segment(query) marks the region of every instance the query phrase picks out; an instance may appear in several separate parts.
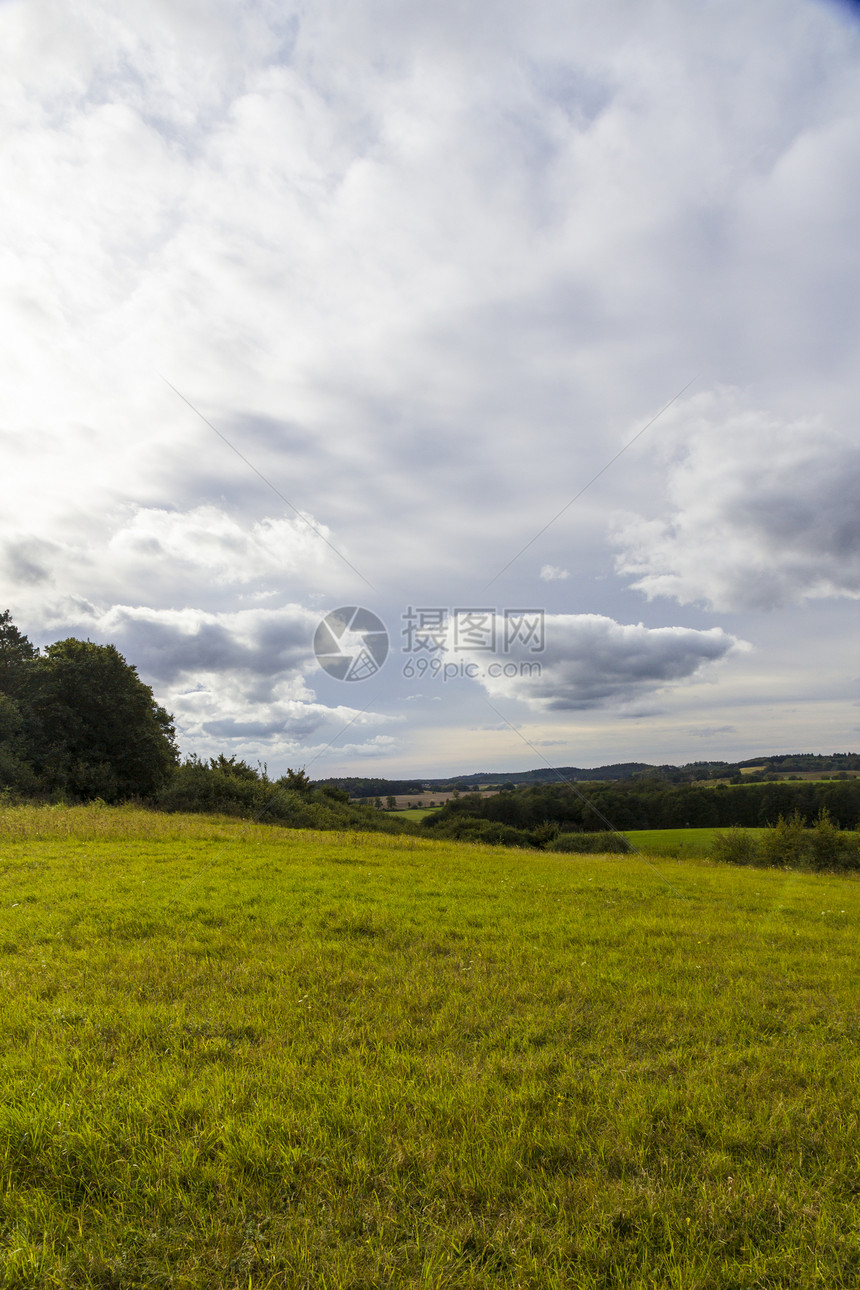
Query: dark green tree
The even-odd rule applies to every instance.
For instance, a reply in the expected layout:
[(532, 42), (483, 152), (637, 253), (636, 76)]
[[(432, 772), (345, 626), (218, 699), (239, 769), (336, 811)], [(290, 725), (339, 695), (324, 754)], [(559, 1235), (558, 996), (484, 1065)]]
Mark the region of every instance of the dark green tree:
[(305, 798), (309, 798), (313, 790), (313, 783), (303, 769), (295, 770), (289, 767), (285, 776), (280, 778), (277, 782), (280, 786)]
[(8, 609), (0, 613), (0, 692), (13, 698), (20, 689), (28, 665), (38, 658), (40, 652), (14, 624)]
[(38, 784), (28, 755), (29, 747), (26, 723), (19, 704), (0, 690), (0, 793), (4, 790), (24, 794), (31, 794), (37, 790)]
[(168, 780), (178, 760), (172, 717), (154, 699), (152, 692), (114, 646), (70, 638), (50, 645), (29, 673), (20, 706), (29, 729), (32, 762), (44, 789), (64, 791), (81, 798), (100, 797), (109, 802), (153, 794)]
[(32, 674), (40, 652), (15, 625), (8, 609), (0, 613), (0, 788), (27, 793), (35, 790), (36, 782), (30, 760), (30, 733), (20, 701), (28, 675)]
[(212, 770), (219, 771), (236, 779), (256, 783), (267, 777), (243, 760), (233, 756), (228, 757), (222, 753), (218, 757), (209, 759), (209, 765)]

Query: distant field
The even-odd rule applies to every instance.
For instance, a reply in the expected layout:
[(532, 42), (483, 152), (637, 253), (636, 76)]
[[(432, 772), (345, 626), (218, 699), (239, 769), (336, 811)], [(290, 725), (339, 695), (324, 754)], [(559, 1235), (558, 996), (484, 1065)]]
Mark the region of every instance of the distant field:
[[(779, 777), (775, 782), (783, 782), (789, 779), (795, 779), (810, 782), (839, 782), (836, 775), (843, 775), (850, 779), (860, 777), (860, 770), (851, 769), (846, 771), (823, 771), (810, 770), (806, 771), (796, 770), (789, 770), (782, 772), (776, 772)], [(741, 768), (740, 773), (746, 775), (769, 770), (767, 766)]]
[[(847, 772), (847, 778), (840, 779), (833, 775), (814, 773), (790, 772), (766, 782), (777, 784), (789, 784), (793, 782), (802, 782), (808, 784), (826, 784), (836, 785), (849, 782), (853, 779), (860, 777), (860, 772)], [(701, 781), (702, 786), (708, 785), (712, 786), (723, 785), (728, 788), (749, 787), (745, 784), (737, 784), (727, 780), (719, 781)]]
[(74, 1290), (470, 1288), (514, 1290), (845, 1288), (860, 1286), (860, 1074), (856, 969), (860, 884), (856, 878), (733, 869), (694, 860), (559, 855), (424, 840), (418, 836), (299, 832), (215, 818), (154, 815), (129, 809), (0, 809), (0, 1287)]
[[(649, 830), (629, 830), (623, 831), (636, 848), (649, 854), (654, 854), (677, 858), (704, 858), (710, 854), (715, 833), (727, 831), (713, 828), (687, 828), (683, 829)], [(764, 828), (752, 828), (745, 830), (757, 836), (767, 831)]]
[[(428, 790), (421, 794), (403, 794), (395, 795), (396, 809), (408, 809), (412, 807), (426, 808), (432, 803), (439, 807), (450, 801), (468, 795), (465, 793), (453, 790), (449, 791), (440, 790), (435, 792)], [(480, 795), (483, 799), (497, 794), (497, 789), (481, 790)], [(383, 801), (387, 800), (383, 797)]]

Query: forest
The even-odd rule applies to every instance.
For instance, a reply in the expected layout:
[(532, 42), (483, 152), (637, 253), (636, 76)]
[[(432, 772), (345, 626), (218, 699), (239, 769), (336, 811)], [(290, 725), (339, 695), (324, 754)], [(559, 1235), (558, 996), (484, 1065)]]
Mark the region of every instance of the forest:
[(487, 795), (470, 794), (448, 802), (440, 811), (426, 819), (424, 826), (436, 836), (501, 842), (507, 845), (543, 845), (560, 833), (689, 828), (772, 827), (781, 818), (799, 814), (810, 826), (824, 810), (837, 827), (855, 831), (860, 823), (860, 780), (781, 782), (706, 786), (670, 785), (660, 780), (640, 779), (620, 782), (589, 784), (585, 793), (574, 784), (538, 785)]

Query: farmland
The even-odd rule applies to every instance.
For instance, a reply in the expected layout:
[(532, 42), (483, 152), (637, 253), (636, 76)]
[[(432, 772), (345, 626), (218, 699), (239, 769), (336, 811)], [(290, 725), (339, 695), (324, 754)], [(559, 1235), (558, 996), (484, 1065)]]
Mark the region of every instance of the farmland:
[(860, 1283), (858, 998), (855, 969), (860, 893), (856, 877), (723, 868), (695, 858), (577, 857), (389, 835), (290, 830), (219, 818), (89, 806), (0, 810), (0, 1057), (3, 1097), (0, 1113), (0, 1287), (138, 1287), (541, 1287), (853, 1287)]

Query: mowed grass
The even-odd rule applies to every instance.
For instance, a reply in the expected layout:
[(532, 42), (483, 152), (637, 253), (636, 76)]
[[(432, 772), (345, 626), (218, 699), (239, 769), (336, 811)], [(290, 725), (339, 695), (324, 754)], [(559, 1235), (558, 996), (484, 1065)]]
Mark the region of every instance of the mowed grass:
[(576, 1287), (684, 1288), (860, 1286), (860, 994), (857, 983), (858, 879), (720, 867), (701, 862), (546, 854), (383, 835), (304, 833), (200, 817), (167, 817), (128, 809), (0, 810), (0, 1187), (0, 1286), (134, 1288)]

